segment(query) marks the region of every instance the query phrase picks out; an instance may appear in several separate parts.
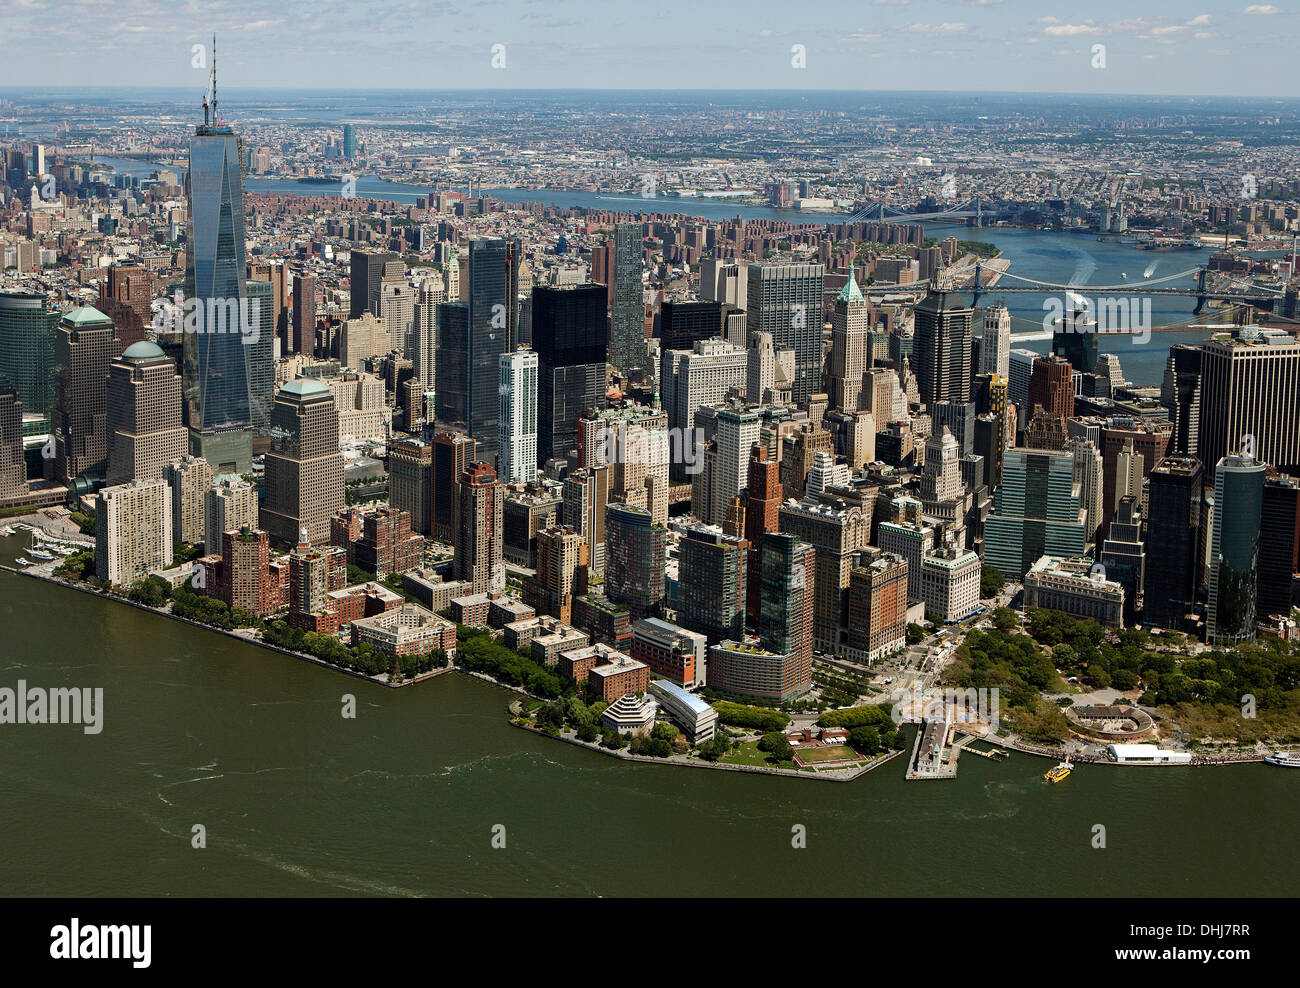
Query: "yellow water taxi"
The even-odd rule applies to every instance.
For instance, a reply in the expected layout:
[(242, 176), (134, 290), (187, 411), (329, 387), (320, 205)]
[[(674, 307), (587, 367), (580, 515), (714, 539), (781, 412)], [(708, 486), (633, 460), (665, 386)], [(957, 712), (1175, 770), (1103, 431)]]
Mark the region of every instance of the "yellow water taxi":
[(1056, 783), (1062, 781), (1070, 775), (1073, 767), (1071, 763), (1067, 759), (1048, 771), (1043, 778), (1050, 783)]

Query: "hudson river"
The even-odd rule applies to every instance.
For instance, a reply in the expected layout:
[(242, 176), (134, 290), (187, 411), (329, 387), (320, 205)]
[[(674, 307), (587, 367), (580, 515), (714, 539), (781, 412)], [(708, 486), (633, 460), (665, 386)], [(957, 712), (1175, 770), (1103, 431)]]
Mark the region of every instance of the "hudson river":
[[(1, 687), (103, 687), (103, 733), (87, 736), (79, 726), (0, 725), (0, 885), (8, 895), (902, 895), (1292, 895), (1300, 875), (1291, 843), (1300, 803), (1300, 773), (1261, 765), (1214, 768), (1122, 768), (1083, 765), (1056, 787), (1041, 779), (1050, 762), (1018, 753), (1002, 764), (967, 756), (955, 781), (904, 782), (901, 758), (850, 784), (622, 762), (510, 727), (504, 715), (511, 693), (455, 673), (400, 691), (379, 687), (210, 632), (32, 579), (0, 572)], [(25, 544), (21, 534), (0, 543), (0, 559), (11, 560)], [(356, 695), (357, 719), (341, 718), (341, 697)], [(793, 826), (806, 827), (806, 849), (791, 848)], [(191, 847), (194, 825), (206, 828), (206, 849)], [(505, 826), (505, 848), (491, 847), (495, 825)], [(1097, 823), (1105, 827), (1105, 848), (1092, 847)]]

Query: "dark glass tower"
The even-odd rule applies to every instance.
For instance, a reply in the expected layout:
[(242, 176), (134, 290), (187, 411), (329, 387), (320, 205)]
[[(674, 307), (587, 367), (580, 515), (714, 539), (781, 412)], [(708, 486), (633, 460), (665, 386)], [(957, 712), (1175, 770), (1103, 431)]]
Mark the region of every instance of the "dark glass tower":
[(915, 307), (915, 335), (911, 363), (915, 371), (921, 402), (927, 405), (940, 401), (963, 403), (970, 399), (972, 370), (972, 310), (950, 292), (935, 287)]
[(1285, 616), (1290, 615), (1293, 577), (1300, 555), (1300, 487), (1295, 477), (1284, 475), (1271, 475), (1265, 481), (1262, 498), (1262, 524), (1258, 573), (1258, 610), (1261, 615)]
[(470, 435), (477, 440), (480, 459), (493, 464), (498, 450), (499, 397), (499, 359), (502, 354), (513, 351), (517, 310), (518, 278), (522, 249), (519, 241), (500, 238), (483, 238), (470, 241), (469, 288), (468, 296), (469, 322), (467, 365), (467, 427)]
[(1151, 563), (1145, 570), (1143, 621), (1167, 628), (1178, 628), (1195, 601), (1201, 567), (1201, 533), (1203, 469), (1199, 460), (1184, 455), (1163, 458), (1151, 471), (1148, 480), (1147, 555)]
[(532, 344), (539, 358), (538, 413), (538, 462), (566, 455), (578, 443), (578, 420), (586, 409), (604, 406), (607, 364), (606, 288), (595, 283), (566, 288), (545, 286), (534, 288), (532, 298)]
[(637, 223), (620, 223), (615, 226), (614, 238), (613, 287), (609, 337), (609, 361), (627, 380), (641, 380), (647, 375), (648, 353), (645, 340), (644, 307), (642, 284), (642, 254), (641, 225)]
[(438, 424), (466, 428), (468, 415), (467, 404), (468, 389), (467, 377), (469, 342), (469, 306), (467, 302), (438, 303), (437, 310), (438, 340), (435, 359), (436, 399), (436, 416)]
[(1266, 466), (1250, 457), (1233, 455), (1220, 458), (1216, 467), (1207, 623), (1207, 643), (1230, 646), (1254, 638), (1257, 607), (1257, 575), (1262, 517), (1262, 499)]
[(0, 292), (0, 383), (7, 383), (14, 387), (26, 413), (48, 415), (53, 403), (54, 355), (55, 332), (60, 320), (60, 313), (49, 305), (43, 295), (21, 292)]
[(189, 147), (188, 198), (188, 232), (184, 295), (197, 303), (194, 324), (184, 334), (184, 378), (191, 453), (205, 457), (216, 472), (247, 472), (252, 469), (250, 392), (243, 335), (239, 321), (247, 310), (245, 230), (241, 141), (230, 126), (220, 121), (217, 111), (214, 50), (211, 108), (204, 99), (204, 124), (197, 127)]

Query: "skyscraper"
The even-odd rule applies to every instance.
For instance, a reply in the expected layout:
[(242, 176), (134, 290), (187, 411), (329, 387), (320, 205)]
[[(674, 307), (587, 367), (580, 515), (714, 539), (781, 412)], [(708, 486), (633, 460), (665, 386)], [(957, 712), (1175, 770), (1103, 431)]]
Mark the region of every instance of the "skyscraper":
[(765, 647), (777, 653), (789, 655), (793, 660), (788, 672), (793, 681), (786, 684), (784, 692), (805, 691), (811, 684), (813, 640), (814, 548), (792, 534), (771, 533), (766, 537), (763, 552), (762, 596), (758, 636)]
[(1291, 613), (1293, 580), (1300, 557), (1300, 485), (1294, 477), (1280, 474), (1266, 476), (1262, 497), (1261, 535), (1258, 574), (1258, 614), (1286, 618)]
[(971, 326), (973, 310), (960, 301), (951, 290), (941, 284), (932, 288), (915, 307), (915, 340), (910, 362), (915, 372), (921, 402), (926, 405), (939, 401), (964, 402), (969, 399), (971, 390), (972, 338)]
[(607, 365), (606, 291), (600, 284), (585, 284), (569, 287), (538, 286), (532, 292), (532, 344), (538, 355), (538, 453), (540, 462), (565, 455), (577, 446), (579, 417), (587, 409), (604, 407), (605, 401)]
[(156, 344), (139, 340), (110, 365), (107, 383), (107, 416), (109, 435), (108, 484), (119, 484), (138, 479), (162, 478), (165, 465), (186, 455), (188, 444), (182, 417), (182, 383), (174, 364)]
[(828, 388), (831, 409), (854, 413), (862, 407), (861, 396), (865, 372), (872, 366), (869, 337), (871, 326), (870, 308), (862, 294), (851, 267), (848, 281), (835, 300), (832, 312), (831, 348), (828, 372)]
[(243, 198), (242, 143), (231, 126), (221, 121), (217, 108), (214, 48), (210, 111), (205, 95), (203, 124), (197, 127), (189, 151), (185, 296), (196, 301), (194, 331), (184, 333), (184, 380), (191, 453), (204, 457), (220, 472), (248, 472), (252, 465), (252, 426), (243, 319), (249, 311), (246, 283), (245, 214)]
[(0, 291), (0, 380), (5, 380), (14, 387), (26, 413), (48, 415), (53, 407), (54, 359), (55, 333), (60, 321), (60, 313), (49, 305), (43, 295), (31, 293)]
[(486, 463), (479, 461), (467, 467), (458, 483), (455, 515), (453, 526), (455, 533), (455, 570), (457, 578), (468, 581), (474, 594), (505, 589), (506, 576), (503, 557), (504, 493), (493, 469)]
[(206, 495), (212, 486), (213, 478), (211, 469), (205, 460), (185, 454), (164, 467), (164, 477), (171, 489), (173, 515), (172, 532), (172, 541), (196, 544), (204, 542)]
[(777, 350), (793, 350), (795, 355), (795, 374), (792, 386), (792, 399), (799, 404), (806, 404), (811, 394), (820, 390), (822, 359), (822, 318), (824, 265), (803, 263), (754, 263), (749, 266), (747, 278), (747, 331), (751, 339), (754, 332), (770, 332)]
[(150, 570), (170, 567), (173, 561), (171, 490), (166, 481), (155, 479), (105, 487), (98, 492), (96, 500), (96, 575), (99, 580), (118, 586), (128, 586), (147, 575)]
[(1300, 430), (1294, 425), (1300, 416), (1300, 342), (1286, 333), (1245, 329), (1232, 338), (1217, 337), (1202, 345), (1200, 411), (1196, 456), (1204, 463), (1216, 463), (1224, 457), (1241, 451), (1288, 473), (1300, 467)]
[(664, 595), (664, 569), (667, 531), (661, 526), (655, 525), (649, 511), (635, 505), (611, 503), (606, 506), (605, 523), (606, 549), (605, 594), (611, 602), (626, 605), (633, 621), (661, 613)]
[(275, 387), (275, 340), (273, 295), (274, 287), (271, 282), (250, 279), (245, 283), (251, 307), (250, 316), (256, 318), (256, 332), (246, 335), (243, 347), (249, 391), (249, 404), (255, 453), (264, 453), (269, 445), (270, 419)]
[(1054, 321), (1052, 343), (1052, 354), (1068, 361), (1075, 372), (1090, 373), (1096, 368), (1098, 360), (1098, 324), (1096, 319), (1090, 315), (1088, 310), (1072, 302), (1076, 306), (1071, 312)]
[(1022, 577), (1042, 555), (1077, 556), (1084, 554), (1086, 543), (1086, 512), (1081, 503), (1081, 486), (1075, 479), (1075, 465), (1072, 453), (1016, 448), (1007, 452), (1003, 468), (1003, 482), (995, 497), (994, 508), (985, 523), (985, 561), (1013, 580)]
[(55, 443), (55, 474), (61, 481), (72, 482), (80, 478), (103, 481), (107, 472), (108, 447), (107, 396), (105, 384), (112, 361), (118, 356), (119, 348), (112, 322), (95, 308), (81, 307), (70, 312), (60, 321), (55, 342), (55, 409), (51, 420)]
[(1029, 419), (1033, 417), (1039, 407), (1049, 413), (1068, 417), (1074, 415), (1074, 393), (1071, 365), (1066, 359), (1055, 355), (1047, 355), (1034, 360), (1027, 397)]
[(503, 483), (535, 480), (537, 476), (538, 354), (522, 345), (512, 353), (502, 354), (499, 360), (500, 411), (499, 418), (500, 477)]
[(315, 351), (315, 335), (317, 314), (316, 278), (302, 273), (295, 273), (293, 280), (293, 314), (291, 352), (313, 356)]
[(741, 641), (744, 633), (747, 588), (746, 567), (749, 545), (744, 539), (726, 535), (715, 526), (693, 526), (685, 530), (679, 543), (678, 623), (706, 636), (710, 645), (726, 640)]
[(499, 396), (499, 363), (501, 355), (513, 351), (521, 248), (519, 241), (499, 238), (483, 238), (470, 241), (470, 262), (469, 279), (466, 425), (469, 433), (479, 443), (479, 458), (491, 464), (498, 453), (500, 401)]
[(436, 395), (436, 418), (439, 424), (466, 429), (469, 415), (468, 406), (469, 387), (468, 362), (470, 348), (470, 312), (468, 302), (455, 301), (437, 304), (438, 343), (435, 361)]
[(1203, 471), (1200, 461), (1188, 456), (1170, 456), (1161, 460), (1150, 472), (1148, 485), (1147, 554), (1156, 564), (1147, 568), (1144, 586), (1144, 621), (1169, 628), (1178, 628), (1194, 604), (1201, 571), (1200, 561)]
[(344, 125), (343, 129), (342, 148), (343, 158), (352, 159), (356, 157), (356, 138), (355, 125), (349, 123)]
[(1215, 495), (1209, 565), (1209, 592), (1206, 616), (1206, 639), (1209, 644), (1228, 646), (1254, 639), (1256, 631), (1257, 587), (1265, 464), (1248, 457), (1233, 455), (1218, 460), (1215, 473)]
[(980, 373), (996, 374), (1003, 378), (1007, 378), (1009, 374), (1009, 366), (1011, 319), (1009, 311), (1004, 304), (996, 303), (985, 310), (983, 322), (983, 333), (980, 351)]
[(22, 423), (23, 409), (15, 388), (0, 381), (0, 506), (7, 506), (28, 493), (26, 466), (24, 452)]
[(641, 380), (648, 376), (648, 352), (645, 339), (645, 319), (642, 280), (642, 228), (640, 223), (618, 223), (614, 231), (613, 286), (609, 338), (609, 362), (627, 380)]
[(745, 537), (749, 544), (747, 564), (747, 613), (749, 625), (756, 628), (758, 624), (761, 599), (762, 549), (765, 536), (779, 529), (779, 512), (783, 491), (779, 478), (779, 463), (761, 445), (755, 445), (751, 453), (746, 496)]
[(389, 252), (369, 252), (355, 248), (350, 254), (350, 303), (349, 318), (357, 318), (366, 312), (379, 316), (379, 299), (382, 283), (388, 263), (401, 260), (396, 255)]
[(343, 459), (339, 449), (338, 412), (331, 391), (321, 382), (302, 379), (288, 382), (277, 392), (272, 417), (272, 446), (265, 458), (265, 498), (260, 513), (261, 527), (275, 540), (290, 545), (297, 545), (305, 528), (309, 542), (320, 543), (329, 539), (331, 516), (345, 507)]

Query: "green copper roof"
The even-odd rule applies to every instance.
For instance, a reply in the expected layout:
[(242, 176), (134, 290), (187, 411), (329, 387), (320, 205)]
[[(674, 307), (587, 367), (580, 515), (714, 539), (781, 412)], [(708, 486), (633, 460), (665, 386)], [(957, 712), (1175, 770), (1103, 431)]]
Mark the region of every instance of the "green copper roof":
[(281, 393), (303, 397), (329, 393), (328, 387), (318, 381), (307, 379), (296, 379), (287, 383), (280, 389)]
[(164, 351), (154, 343), (143, 340), (130, 345), (122, 354), (123, 359), (149, 359), (165, 356)]
[(848, 280), (838, 295), (838, 300), (849, 302), (854, 301), (865, 301), (856, 280), (854, 267), (850, 265), (850, 275)]
[(65, 314), (62, 321), (66, 324), (81, 326), (98, 325), (111, 322), (108, 316), (93, 307), (87, 306), (81, 306)]

